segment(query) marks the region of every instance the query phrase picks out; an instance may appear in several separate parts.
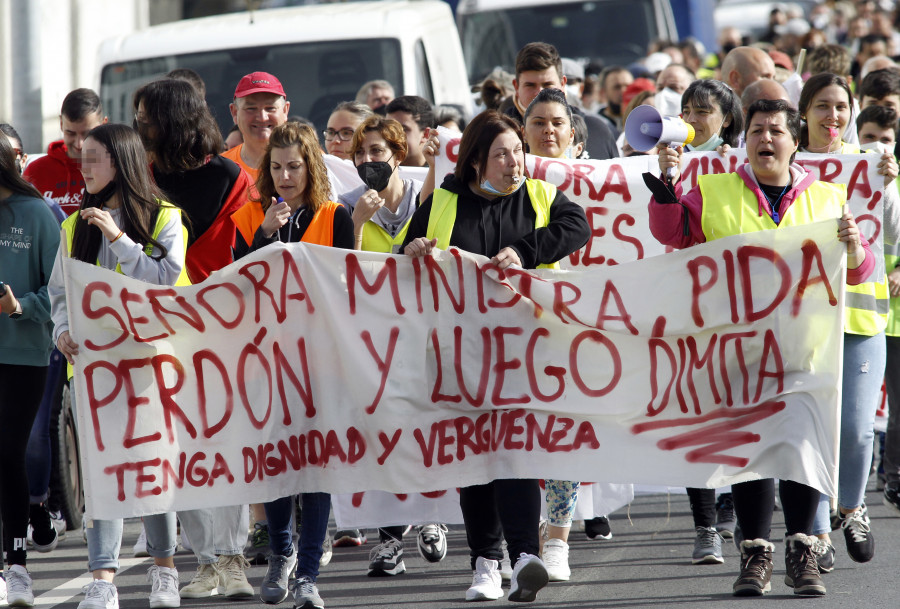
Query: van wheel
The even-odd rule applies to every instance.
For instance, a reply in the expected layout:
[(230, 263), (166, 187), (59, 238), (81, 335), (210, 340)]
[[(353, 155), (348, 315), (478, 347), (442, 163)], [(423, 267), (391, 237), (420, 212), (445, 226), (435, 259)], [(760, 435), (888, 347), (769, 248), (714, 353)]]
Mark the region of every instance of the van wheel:
[(61, 384), (60, 399), (56, 400), (50, 423), (50, 431), (54, 461), (51, 469), (50, 492), (53, 499), (53, 506), (60, 510), (66, 522), (67, 530), (81, 529), (84, 507), (84, 499), (78, 439), (68, 384), (63, 380)]

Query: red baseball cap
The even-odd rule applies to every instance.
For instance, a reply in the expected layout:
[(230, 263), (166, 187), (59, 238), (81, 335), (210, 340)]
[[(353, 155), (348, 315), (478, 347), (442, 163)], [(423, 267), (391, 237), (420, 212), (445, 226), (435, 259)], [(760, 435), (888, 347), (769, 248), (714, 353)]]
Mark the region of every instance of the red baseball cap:
[(235, 90), (234, 97), (241, 98), (256, 93), (270, 93), (286, 97), (284, 90), (279, 80), (271, 74), (264, 72), (255, 72), (246, 75), (240, 80)]

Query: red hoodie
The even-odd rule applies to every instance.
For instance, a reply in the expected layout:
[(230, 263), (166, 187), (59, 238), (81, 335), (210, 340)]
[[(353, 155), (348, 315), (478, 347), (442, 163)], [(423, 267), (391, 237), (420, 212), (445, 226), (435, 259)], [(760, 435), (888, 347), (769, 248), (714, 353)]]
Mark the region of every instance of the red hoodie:
[(48, 148), (47, 155), (29, 163), (24, 172), (24, 177), (29, 181), (40, 191), (43, 196), (51, 198), (58, 203), (67, 216), (78, 210), (83, 198), (85, 184), (77, 161), (67, 156), (67, 148), (61, 139), (51, 143)]

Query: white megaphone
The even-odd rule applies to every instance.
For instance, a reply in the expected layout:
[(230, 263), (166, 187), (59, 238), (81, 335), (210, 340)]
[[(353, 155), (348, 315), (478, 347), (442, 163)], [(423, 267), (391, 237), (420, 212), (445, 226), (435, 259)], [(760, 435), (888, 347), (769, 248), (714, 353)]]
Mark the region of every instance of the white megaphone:
[[(679, 117), (663, 117), (655, 107), (648, 105), (642, 105), (633, 109), (626, 120), (625, 135), (628, 142), (634, 149), (643, 152), (648, 152), (661, 143), (674, 147), (689, 144), (694, 139), (695, 133), (694, 128)], [(668, 172), (670, 178), (674, 176), (674, 168), (670, 168)]]

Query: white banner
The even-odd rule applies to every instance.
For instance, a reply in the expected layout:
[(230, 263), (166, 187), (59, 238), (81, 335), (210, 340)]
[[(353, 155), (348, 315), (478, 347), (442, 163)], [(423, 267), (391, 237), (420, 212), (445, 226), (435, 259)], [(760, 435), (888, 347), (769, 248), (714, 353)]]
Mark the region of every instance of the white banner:
[[(657, 156), (639, 156), (601, 161), (553, 159), (530, 155), (526, 157), (526, 172), (528, 176), (555, 184), (569, 199), (583, 206), (592, 230), (591, 237), (586, 246), (563, 261), (564, 268), (618, 264), (659, 255), (671, 250), (657, 241), (649, 231), (648, 204), (652, 196), (641, 176), (646, 171), (659, 176)], [(883, 177), (877, 174), (880, 156), (875, 154), (835, 155), (801, 153), (796, 160), (820, 180), (847, 185), (848, 201), (862, 233), (869, 241), (877, 262), (875, 273), (884, 273), (882, 224), (883, 212)], [(698, 152), (685, 154), (683, 178), (685, 192), (696, 186), (698, 176), (710, 173), (732, 172), (740, 164), (747, 162), (745, 149), (732, 149), (724, 159), (718, 152)], [(440, 186), (444, 177), (455, 170), (460, 134), (438, 127), (442, 151), (436, 158), (436, 186)]]
[(498, 271), (487, 259), (453, 250), (423, 260), (297, 244), (273, 244), (217, 272), (201, 285), (179, 288), (148, 285), (98, 267), (66, 259), (71, 333), (80, 346), (75, 379), (88, 516), (107, 518), (270, 500), (299, 491), (412, 493), (454, 488), (510, 477), (716, 487), (763, 476), (797, 480), (834, 494), (842, 330), (844, 249), (833, 221), (736, 237), (629, 264), (572, 271)]

